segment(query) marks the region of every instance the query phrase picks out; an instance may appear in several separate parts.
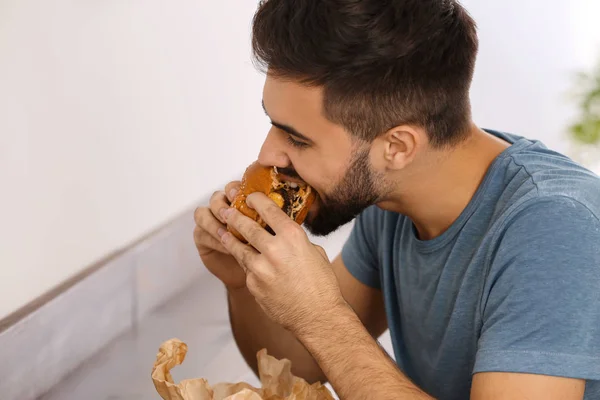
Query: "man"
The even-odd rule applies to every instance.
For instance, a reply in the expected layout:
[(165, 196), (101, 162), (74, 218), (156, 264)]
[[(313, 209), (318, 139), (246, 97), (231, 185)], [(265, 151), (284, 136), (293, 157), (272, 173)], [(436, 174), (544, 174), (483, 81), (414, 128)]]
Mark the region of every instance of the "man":
[[(253, 23), (253, 51), (267, 73), (263, 96), (264, 110), (273, 123), (259, 154), (260, 164), (277, 167), (290, 180), (301, 179), (313, 186), (319, 195), (305, 225), (314, 234), (325, 235), (356, 217), (354, 228), (341, 254), (331, 264), (322, 250), (310, 243), (305, 232), (263, 195), (252, 194), (247, 201), (276, 232), (272, 235), (228, 206), (240, 182), (232, 182), (211, 198), (210, 207), (197, 209), (195, 239), (203, 263), (227, 286), (231, 323), (236, 341), (247, 362), (256, 370), (255, 353), (265, 346), (272, 355), (291, 359), (294, 373), (310, 381), (329, 381), (342, 399), (461, 399), (486, 400), (541, 399), (600, 399), (600, 181), (598, 177), (536, 141), (504, 133), (479, 129), (472, 120), (468, 95), (478, 46), (474, 21), (455, 0), (269, 0), (261, 3)], [(376, 339), (389, 327), (397, 364), (378, 346)], [(252, 246), (245, 245), (225, 231), (227, 223), (243, 234)]]

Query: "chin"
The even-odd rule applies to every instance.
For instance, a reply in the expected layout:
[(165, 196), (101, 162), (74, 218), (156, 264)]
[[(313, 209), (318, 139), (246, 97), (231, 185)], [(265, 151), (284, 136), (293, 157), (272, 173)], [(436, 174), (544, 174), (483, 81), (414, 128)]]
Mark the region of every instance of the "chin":
[(307, 230), (314, 236), (326, 236), (334, 232), (343, 226), (349, 223), (366, 208), (375, 203), (367, 202), (363, 203), (343, 202), (334, 202), (329, 204), (319, 201), (317, 205), (313, 205), (310, 209), (304, 224)]

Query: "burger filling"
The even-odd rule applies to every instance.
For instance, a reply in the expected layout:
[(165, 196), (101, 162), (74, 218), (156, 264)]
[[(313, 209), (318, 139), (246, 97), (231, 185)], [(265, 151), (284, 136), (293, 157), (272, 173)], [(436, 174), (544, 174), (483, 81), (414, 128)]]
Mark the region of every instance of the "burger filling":
[(289, 217), (295, 220), (298, 213), (302, 210), (304, 202), (312, 190), (310, 186), (306, 184), (300, 184), (293, 182), (280, 181), (277, 175), (276, 169), (274, 169), (272, 173), (272, 179), (273, 196), (270, 196)]

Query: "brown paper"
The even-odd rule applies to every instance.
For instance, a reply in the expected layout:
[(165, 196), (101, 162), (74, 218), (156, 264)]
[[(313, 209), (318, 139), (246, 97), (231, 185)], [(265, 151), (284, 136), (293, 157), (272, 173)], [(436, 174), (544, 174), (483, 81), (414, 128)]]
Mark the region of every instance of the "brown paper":
[(187, 351), (187, 345), (178, 339), (171, 339), (161, 344), (152, 372), (152, 377), (156, 390), (164, 400), (334, 400), (328, 389), (319, 383), (310, 385), (304, 380), (291, 374), (291, 362), (285, 359), (278, 360), (268, 355), (266, 349), (260, 350), (257, 354), (258, 365), (261, 388), (256, 388), (244, 382), (234, 383), (220, 383), (212, 386), (203, 378), (182, 380), (179, 384), (175, 384), (171, 375), (170, 370), (184, 361)]

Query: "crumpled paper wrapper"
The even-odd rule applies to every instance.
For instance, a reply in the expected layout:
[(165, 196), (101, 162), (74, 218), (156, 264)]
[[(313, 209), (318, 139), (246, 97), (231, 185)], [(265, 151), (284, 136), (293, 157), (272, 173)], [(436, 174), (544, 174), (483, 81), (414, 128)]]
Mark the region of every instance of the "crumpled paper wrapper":
[(279, 360), (268, 355), (266, 349), (260, 350), (257, 354), (259, 374), (262, 387), (256, 388), (244, 382), (236, 383), (221, 383), (211, 386), (205, 379), (201, 378), (182, 380), (179, 384), (175, 384), (171, 375), (170, 370), (184, 361), (187, 351), (187, 345), (178, 339), (171, 339), (161, 345), (152, 370), (152, 377), (156, 390), (164, 400), (335, 400), (328, 389), (319, 383), (310, 385), (304, 380), (291, 374), (291, 362), (285, 359)]

